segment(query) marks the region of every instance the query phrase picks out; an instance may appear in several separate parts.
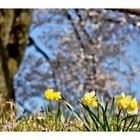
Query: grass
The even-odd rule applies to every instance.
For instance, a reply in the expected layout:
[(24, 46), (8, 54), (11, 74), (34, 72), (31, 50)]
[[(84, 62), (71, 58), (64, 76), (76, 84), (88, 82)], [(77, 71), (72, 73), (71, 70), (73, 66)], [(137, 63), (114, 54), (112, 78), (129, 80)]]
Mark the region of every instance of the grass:
[[(85, 131), (85, 129), (83, 126), (82, 122), (79, 121), (79, 120), (72, 116), (68, 118), (66, 118), (63, 116), (63, 112), (60, 111), (58, 107), (57, 112), (53, 112), (48, 109), (47, 110), (45, 109), (35, 114), (25, 115), (23, 115), (20, 119), (16, 117), (15, 109), (15, 105), (13, 102), (9, 102), (1, 105), (0, 118), (0, 131)], [(10, 107), (7, 111), (7, 104), (11, 106)]]
[[(15, 108), (16, 108), (14, 103), (13, 102), (9, 102), (1, 104), (0, 119), (0, 131), (140, 131), (140, 123), (139, 116), (137, 115), (128, 115), (125, 110), (121, 109), (115, 112), (114, 107), (115, 107), (114, 100), (112, 102), (109, 106), (107, 102), (105, 106), (99, 104), (98, 107), (95, 109), (85, 105), (79, 100), (78, 100), (81, 105), (82, 111), (81, 109), (81, 113), (77, 112), (71, 104), (69, 104), (63, 97), (63, 105), (65, 102), (65, 107), (68, 107), (69, 109), (72, 113), (72, 115), (68, 117), (64, 117), (64, 113), (61, 108), (61, 102), (59, 102), (58, 108), (55, 110), (51, 110), (48, 106), (39, 112), (35, 114), (25, 115), (24, 114), (22, 118), (18, 118), (16, 117)], [(8, 111), (7, 109), (7, 103), (9, 107)]]

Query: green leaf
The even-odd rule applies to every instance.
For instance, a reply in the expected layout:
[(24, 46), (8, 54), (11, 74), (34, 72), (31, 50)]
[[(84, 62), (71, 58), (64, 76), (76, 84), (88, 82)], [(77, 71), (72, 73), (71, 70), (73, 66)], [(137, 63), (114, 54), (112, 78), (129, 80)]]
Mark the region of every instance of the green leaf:
[(90, 127), (86, 124), (80, 116), (78, 112), (77, 113), (73, 106), (66, 101), (64, 97), (61, 98), (65, 101), (67, 107), (68, 107), (71, 112), (72, 110), (72, 112), (75, 116), (76, 118), (82, 121), (85, 127), (88, 131), (91, 131)]
[(122, 119), (121, 122), (127, 119), (132, 118), (135, 116), (138, 116), (136, 115), (128, 115)]
[(98, 124), (100, 124), (100, 126), (104, 129), (102, 124), (99, 119), (94, 112), (90, 110), (89, 106), (84, 105), (79, 99), (77, 99), (80, 103), (85, 109), (86, 110), (93, 121), (96, 127), (96, 129), (100, 129), (99, 128)]
[(126, 131), (128, 131), (130, 127), (134, 122), (136, 116), (133, 116), (131, 121), (127, 128), (126, 127)]
[[(122, 119), (121, 122), (121, 124), (124, 120), (124, 125), (122, 131), (128, 131), (129, 127), (132, 125), (134, 120), (133, 119), (134, 118), (138, 116), (136, 115), (130, 115), (126, 114), (128, 115)], [(131, 119), (132, 117), (133, 122), (132, 120), (129, 125), (125, 130), (126, 125), (128, 121), (128, 119)]]
[[(121, 125), (120, 120), (120, 116), (123, 109), (121, 109), (123, 108), (119, 109), (119, 112), (117, 116), (117, 131), (120, 131), (121, 128), (120, 123)], [(121, 120), (121, 122), (122, 122), (122, 121)]]
[(127, 123), (128, 117), (126, 117), (126, 120), (125, 118), (124, 123), (122, 131), (125, 131), (125, 128)]
[(135, 116), (135, 118), (131, 127), (129, 130), (131, 131), (134, 127), (134, 126), (137, 122), (138, 118), (138, 116)]
[[(85, 113), (83, 114), (84, 116), (84, 118), (89, 127), (90, 129), (91, 127), (91, 123), (88, 119)], [(92, 130), (94, 131), (98, 131), (95, 126), (94, 128), (93, 126)]]
[(104, 110), (103, 106), (99, 103), (100, 108), (101, 107), (103, 115), (104, 127), (105, 131), (110, 131), (110, 129), (107, 117), (107, 111), (108, 103), (106, 103), (105, 108)]
[(114, 111), (113, 113), (114, 109), (114, 103), (115, 101), (114, 96), (113, 98), (110, 111), (109, 112), (109, 122), (112, 115), (114, 115)]
[(140, 127), (139, 129), (140, 123), (140, 119), (136, 128), (136, 130), (140, 131)]
[(57, 112), (55, 116), (55, 120), (56, 124), (59, 122), (61, 122), (61, 117), (62, 113), (60, 105), (60, 101), (58, 104)]

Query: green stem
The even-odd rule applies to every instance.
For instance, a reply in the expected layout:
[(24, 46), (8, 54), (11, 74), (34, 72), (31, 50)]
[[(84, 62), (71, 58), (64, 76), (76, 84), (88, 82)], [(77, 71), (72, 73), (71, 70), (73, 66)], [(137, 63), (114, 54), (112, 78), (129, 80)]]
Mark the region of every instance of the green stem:
[(122, 112), (122, 108), (118, 110), (120, 111), (119, 112), (117, 118), (117, 130), (118, 132), (120, 127), (119, 126), (120, 121), (119, 123), (121, 112)]

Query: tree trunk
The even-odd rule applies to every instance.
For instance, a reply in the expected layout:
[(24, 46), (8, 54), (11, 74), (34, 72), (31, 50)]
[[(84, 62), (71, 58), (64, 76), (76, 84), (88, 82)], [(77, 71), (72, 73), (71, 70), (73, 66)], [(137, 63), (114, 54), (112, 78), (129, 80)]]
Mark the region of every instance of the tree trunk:
[(1, 63), (3, 74), (5, 80), (5, 84), (7, 91), (7, 92), (4, 97), (5, 97), (6, 100), (15, 100), (15, 96), (13, 86), (13, 79), (12, 81), (13, 76), (17, 69), (18, 64), (19, 65), (22, 58), (23, 54), (26, 44), (26, 42), (28, 38), (28, 31), (32, 16), (31, 15), (31, 10), (19, 10), (7, 9), (3, 9), (5, 10), (0, 10), (0, 51)]

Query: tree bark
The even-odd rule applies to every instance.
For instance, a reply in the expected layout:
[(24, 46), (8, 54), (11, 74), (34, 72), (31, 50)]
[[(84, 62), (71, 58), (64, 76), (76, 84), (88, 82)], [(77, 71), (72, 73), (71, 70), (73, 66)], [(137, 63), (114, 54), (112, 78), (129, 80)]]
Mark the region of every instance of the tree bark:
[(140, 14), (140, 9), (110, 9), (113, 10), (118, 11), (131, 14), (139, 16)]
[[(16, 70), (18, 65), (19, 65), (22, 58), (23, 54), (26, 44), (26, 42), (28, 38), (28, 31), (32, 16), (31, 15), (31, 10), (23, 10), (15, 9), (17, 10), (11, 9), (3, 9), (5, 10), (0, 10), (0, 49), (1, 65), (5, 81), (5, 85), (7, 90), (7, 92), (4, 97), (7, 101), (13, 99), (11, 100), (15, 100), (15, 97), (13, 85), (13, 81), (12, 79), (14, 74)], [(10, 64), (14, 61), (16, 63), (14, 63)], [(13, 61), (9, 61), (12, 59)], [(14, 69), (14, 73), (13, 71)]]

